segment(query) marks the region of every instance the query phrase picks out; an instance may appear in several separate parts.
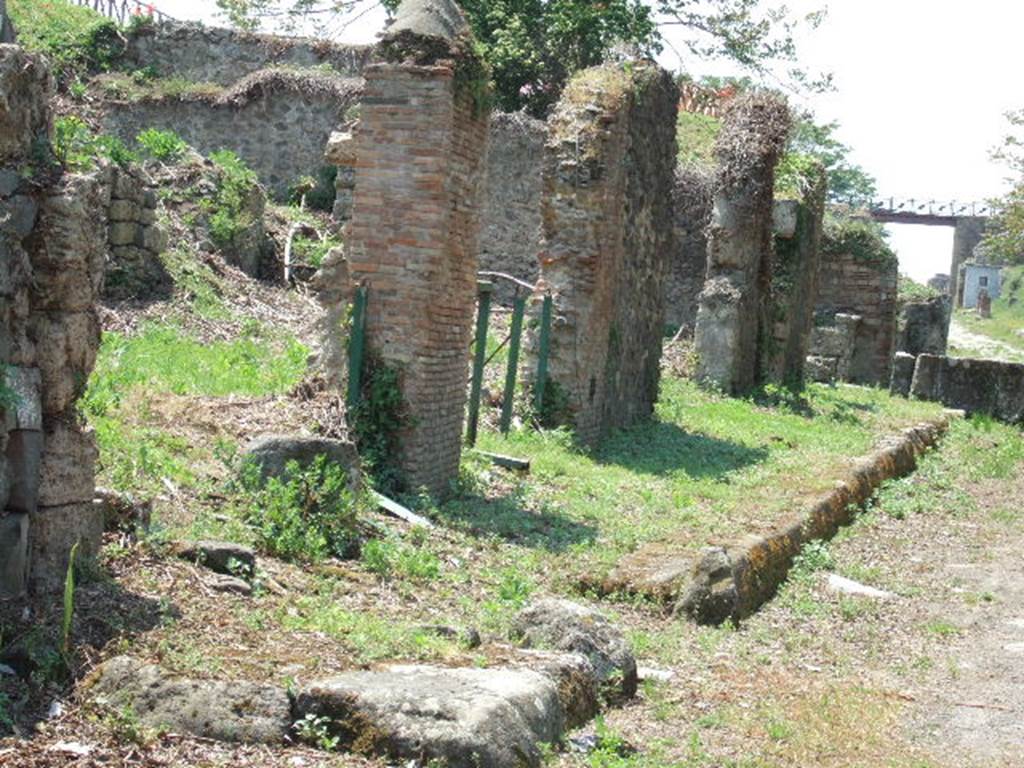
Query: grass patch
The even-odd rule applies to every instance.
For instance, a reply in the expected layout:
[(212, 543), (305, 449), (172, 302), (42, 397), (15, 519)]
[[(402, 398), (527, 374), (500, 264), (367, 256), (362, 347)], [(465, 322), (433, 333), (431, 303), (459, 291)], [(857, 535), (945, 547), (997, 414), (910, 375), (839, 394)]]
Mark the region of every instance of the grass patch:
[(688, 167), (713, 168), (715, 164), (714, 149), (722, 125), (720, 120), (712, 116), (682, 111), (678, 114), (677, 130), (678, 155), (680, 164)]
[(124, 50), (117, 24), (91, 9), (72, 4), (64, 0), (7, 0), (7, 11), (17, 30), (18, 44), (30, 51), (46, 56), (54, 70), (62, 79), (83, 74), (92, 70), (103, 70), (109, 68)]

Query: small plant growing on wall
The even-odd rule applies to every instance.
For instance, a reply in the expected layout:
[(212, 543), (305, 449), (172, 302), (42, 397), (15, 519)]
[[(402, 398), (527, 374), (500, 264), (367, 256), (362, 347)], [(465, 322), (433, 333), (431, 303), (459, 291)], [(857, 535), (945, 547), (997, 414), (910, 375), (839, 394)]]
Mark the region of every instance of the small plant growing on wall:
[(172, 131), (166, 131), (150, 128), (138, 134), (136, 140), (144, 155), (163, 162), (172, 162), (182, 157), (188, 149), (188, 144)]

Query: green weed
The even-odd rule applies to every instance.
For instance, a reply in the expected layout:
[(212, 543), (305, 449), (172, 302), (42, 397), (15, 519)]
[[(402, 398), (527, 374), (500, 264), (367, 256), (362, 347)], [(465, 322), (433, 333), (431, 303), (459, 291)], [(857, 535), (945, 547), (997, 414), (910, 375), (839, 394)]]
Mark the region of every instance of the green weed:
[(136, 141), (146, 156), (165, 162), (172, 162), (182, 157), (188, 149), (188, 144), (172, 131), (164, 131), (153, 128), (140, 132), (136, 137)]

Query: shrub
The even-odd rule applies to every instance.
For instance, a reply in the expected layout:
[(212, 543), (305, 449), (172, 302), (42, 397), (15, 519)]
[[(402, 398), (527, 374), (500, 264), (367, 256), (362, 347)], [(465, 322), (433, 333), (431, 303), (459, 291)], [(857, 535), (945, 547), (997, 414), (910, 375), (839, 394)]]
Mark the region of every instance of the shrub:
[(245, 211), (247, 201), (253, 189), (258, 183), (258, 177), (234, 152), (223, 150), (211, 154), (210, 159), (220, 171), (216, 199), (213, 201), (209, 224), (211, 237), (216, 245), (222, 248), (229, 247), (238, 235), (254, 224), (251, 215)]
[(165, 162), (171, 162), (180, 158), (188, 150), (188, 144), (172, 131), (166, 131), (150, 128), (138, 134), (136, 138), (137, 142), (147, 156)]
[(361, 559), (367, 569), (385, 578), (396, 573), (414, 580), (429, 580), (437, 578), (440, 573), (440, 561), (434, 553), (419, 547), (406, 545), (395, 541), (374, 539), (367, 542), (362, 548)]
[(358, 543), (357, 525), (361, 501), (349, 486), (348, 472), (342, 467), (331, 463), (322, 455), (304, 468), (294, 461), (287, 464), (285, 479), (273, 478), (261, 485), (258, 466), (246, 463), (242, 472), (242, 486), (247, 496), (243, 516), (255, 533), (257, 544), (263, 551), (286, 560), (314, 562), (330, 557), (350, 557)]
[(94, 134), (84, 121), (74, 116), (59, 117), (54, 121), (53, 147), (54, 155), (60, 164), (73, 171), (86, 171), (95, 168), (98, 159), (103, 158), (122, 166), (138, 161), (137, 155), (128, 149), (117, 137)]

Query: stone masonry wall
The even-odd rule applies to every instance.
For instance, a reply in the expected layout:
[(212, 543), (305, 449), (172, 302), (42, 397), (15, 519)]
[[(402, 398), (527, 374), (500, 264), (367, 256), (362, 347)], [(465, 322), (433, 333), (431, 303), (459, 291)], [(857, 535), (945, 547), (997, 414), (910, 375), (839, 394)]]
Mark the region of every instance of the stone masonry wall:
[(893, 356), (895, 352), (896, 322), (898, 303), (898, 264), (895, 259), (871, 260), (846, 253), (836, 253), (826, 248), (822, 257), (817, 308), (821, 315), (840, 313), (858, 315), (862, 318), (857, 326), (856, 339), (849, 372), (849, 380), (854, 383), (877, 385), (889, 385)]
[[(544, 150), (547, 135), (545, 124), (522, 113), (498, 113), (492, 116), (487, 167), (487, 181), (480, 246), (480, 269), (505, 273), (534, 285), (539, 277), (539, 263), (537, 258), (540, 248), (542, 181)], [(502, 303), (511, 303), (515, 288), (506, 281), (497, 280), (494, 297)]]
[(1024, 365), (996, 360), (956, 358), (923, 354), (918, 357), (911, 386), (911, 395), (917, 398), (940, 402), (948, 407), (965, 410), (969, 415), (976, 413), (987, 414), (1012, 424), (1024, 424)]
[(74, 407), (93, 366), (99, 343), (99, 323), (95, 305), (101, 288), (107, 248), (107, 210), (110, 204), (111, 173), (108, 168), (86, 175), (56, 174), (41, 168), (26, 178), (21, 169), (38, 159), (37, 147), (48, 138), (52, 84), (46, 65), (13, 45), (0, 46), (0, 193), (0, 362), (3, 385), (0, 396), (0, 597), (18, 596), (28, 586), (41, 591), (62, 584), (71, 548), (78, 541), (82, 559), (96, 554), (102, 530), (102, 515), (93, 504), (96, 451), (92, 435), (81, 424)]
[(209, 82), (229, 85), (248, 75), (271, 66), (286, 66), (300, 68), (329, 67), (337, 73), (350, 77), (358, 77), (373, 51), (372, 46), (349, 46), (336, 44), (326, 40), (265, 35), (220, 28), (209, 28), (196, 24), (168, 22), (140, 27), (128, 35), (122, 66), (127, 69), (154, 68), (159, 77), (177, 76), (194, 82)]
[(546, 149), (542, 215), (541, 288), (554, 296), (554, 318), (550, 348), (549, 377), (565, 395), (578, 441), (591, 445), (612, 429), (627, 426), (651, 415), (657, 394), (664, 321), (664, 287), (674, 246), (671, 197), (676, 157), (675, 128), (678, 92), (669, 75), (649, 62), (634, 62), (631, 66), (609, 65), (581, 72), (570, 82), (549, 122), (549, 137)]
[(922, 354), (944, 355), (946, 353), (953, 301), (947, 296), (939, 296), (927, 300), (906, 302), (901, 304), (898, 317), (896, 349), (914, 356)]
[(671, 263), (665, 291), (665, 320), (668, 325), (688, 328), (692, 332), (696, 321), (699, 296), (703, 288), (707, 269), (707, 229), (710, 223), (713, 207), (714, 173), (710, 170), (678, 167), (673, 195), (675, 210), (675, 225), (676, 248)]
[(116, 167), (111, 169), (111, 198), (108, 214), (109, 223), (108, 232), (109, 256), (106, 270), (103, 294), (106, 299), (125, 300), (140, 296), (153, 296), (170, 290), (172, 281), (158, 256), (167, 248), (167, 235), (157, 223), (157, 195), (153, 189), (149, 189), (141, 176), (128, 170)]
[(715, 151), (718, 163), (713, 217), (709, 233), (707, 276), (700, 296), (694, 341), (698, 357), (697, 379), (731, 393), (741, 393), (753, 387), (761, 377), (765, 342), (771, 330), (768, 324), (769, 301), (773, 255), (772, 222), (775, 167), (787, 139), (791, 120), (787, 104), (775, 96), (754, 93), (734, 100), (727, 110)]
[(823, 167), (819, 169), (801, 201), (777, 201), (775, 205), (775, 258), (772, 271), (772, 291), (771, 340), (766, 357), (766, 377), (771, 381), (787, 384), (802, 383), (814, 319), (814, 310), (817, 297), (824, 210), (827, 182)]
[(274, 76), (268, 82), (254, 81), (218, 98), (156, 99), (128, 102), (104, 101), (103, 130), (131, 143), (140, 131), (150, 128), (174, 131), (203, 155), (226, 149), (236, 152), (258, 175), (277, 198), (286, 195), (290, 185), (303, 175), (314, 176), (325, 163), (323, 155), (330, 134), (344, 122), (346, 111), (359, 100), (360, 81), (325, 78), (322, 88), (308, 88), (297, 78)]
[[(458, 473), (467, 390), (469, 350), (475, 305), (479, 216), (488, 132), (488, 113), (475, 101), (473, 89), (458, 85), (457, 67), (471, 71), (474, 61), (462, 46), (469, 30), (455, 5), (439, 0), (429, 5), (426, 16), (399, 16), (382, 43), (397, 55), (407, 51), (409, 57), (368, 66), (361, 121), (355, 136), (356, 177), (353, 215), (345, 237), (352, 281), (368, 284), (367, 345), (374, 364), (397, 368), (405, 410), (398, 460), (407, 486), (445, 494)], [(428, 15), (435, 11), (459, 22), (451, 37), (440, 37)], [(449, 51), (451, 60), (415, 55), (418, 50)], [(414, 25), (426, 20), (425, 41)]]

